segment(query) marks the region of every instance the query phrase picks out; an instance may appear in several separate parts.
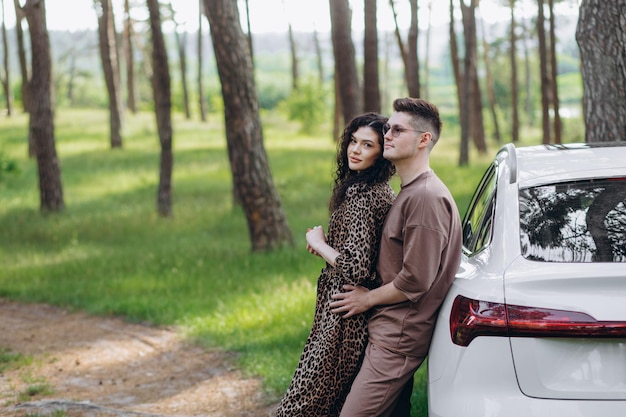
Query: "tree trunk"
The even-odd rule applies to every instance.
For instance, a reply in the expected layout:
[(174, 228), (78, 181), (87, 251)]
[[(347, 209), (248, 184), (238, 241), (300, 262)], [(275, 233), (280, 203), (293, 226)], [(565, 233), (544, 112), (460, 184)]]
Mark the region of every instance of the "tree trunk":
[(33, 138), (37, 162), (40, 193), (40, 208), (42, 212), (57, 212), (63, 210), (64, 204), (60, 165), (56, 151), (54, 133), (54, 113), (51, 94), (51, 58), (49, 37), (46, 23), (45, 0), (28, 0), (23, 8), (29, 26), (31, 42), (31, 53), (32, 77), (30, 83), (30, 90), (37, 99), (32, 101), (30, 109), (29, 135)]
[(362, 108), (355, 59), (355, 50), (351, 35), (351, 12), (348, 0), (329, 0), (330, 6), (332, 40), (335, 63), (335, 71), (337, 78), (344, 124), (348, 124), (351, 119), (360, 113)]
[(464, 79), (466, 97), (463, 99), (467, 101), (465, 104), (466, 109), (469, 113), (467, 117), (468, 126), (467, 127), (469, 136), (473, 139), (474, 144), (479, 153), (484, 154), (487, 150), (485, 142), (484, 125), (482, 111), (482, 102), (478, 76), (477, 61), (477, 37), (475, 13), (477, 0), (472, 0), (469, 6), (465, 5), (464, 0), (460, 0), (464, 30), (465, 46)]
[(481, 21), (483, 44), (486, 81), (487, 96), (489, 103), (489, 107), (494, 127), (494, 137), (497, 143), (501, 143), (501, 135), (500, 131), (496, 99), (495, 94), (494, 82), (492, 73), (492, 69), (490, 51), (490, 46), (487, 40), (484, 28), (484, 22)]
[(405, 80), (409, 96), (414, 97), (420, 97), (419, 66), (417, 55), (418, 19), (417, 18), (417, 0), (410, 0), (411, 10), (411, 19), (407, 43), (406, 47), (403, 41), (400, 32), (394, 0), (389, 0), (390, 5), (393, 13), (395, 28), (395, 33), (404, 66)]
[(421, 97), (419, 74), (418, 43), (418, 35), (419, 31), (418, 26), (418, 0), (410, 0), (411, 13), (411, 17), (408, 36), (407, 39), (407, 65), (405, 69), (409, 96), (418, 98)]
[(247, 29), (247, 38), (250, 54), (252, 65), (253, 69), (254, 67), (254, 54), (253, 39), (251, 29), (251, 22), (249, 8), (249, 0), (245, 0), (246, 17)]
[(511, 133), (512, 142), (515, 143), (519, 142), (519, 90), (517, 70), (517, 50), (516, 46), (517, 40), (516, 32), (515, 7), (516, 0), (509, 0), (511, 21), (510, 32), (510, 55), (511, 77), (512, 112)]
[(116, 39), (116, 34), (112, 4), (111, 0), (98, 0), (95, 5), (98, 13), (98, 28), (100, 52), (109, 101), (110, 133), (110, 142), (111, 148), (122, 148), (122, 143), (121, 130), (122, 122), (119, 87), (120, 86), (119, 75), (119, 69)]
[(130, 7), (129, 0), (124, 0), (124, 7), (125, 17), (124, 22), (123, 41), (125, 54), (127, 93), (127, 106), (133, 114), (137, 113), (134, 63), (133, 32), (133, 23), (130, 14)]
[(551, 79), (551, 96), (554, 113), (554, 119), (553, 123), (554, 129), (554, 143), (559, 144), (562, 142), (561, 135), (561, 121), (559, 111), (559, 101), (557, 77), (557, 72), (556, 45), (554, 5), (554, 0), (548, 0), (550, 15), (549, 23), (550, 25), (550, 30), (549, 34), (550, 38), (550, 57)]
[(317, 30), (313, 30), (313, 39), (315, 50), (316, 58), (318, 73), (318, 77), (320, 86), (323, 86), (325, 78), (325, 75), (323, 63), (323, 57), (321, 47)]
[(76, 77), (77, 72), (76, 63), (76, 59), (73, 54), (69, 57), (70, 61), (68, 73), (69, 77), (67, 88), (67, 92), (66, 96), (71, 106), (74, 104), (74, 81)]
[(381, 113), (381, 103), (379, 81), (379, 71), (377, 23), (377, 0), (365, 0), (364, 9), (365, 7), (364, 16), (364, 61), (363, 66), (364, 72), (363, 81), (364, 111), (368, 111)]
[(450, 17), (449, 30), (449, 36), (452, 64), (456, 88), (461, 132), (460, 148), (459, 153), (459, 166), (466, 166), (469, 162), (469, 135), (468, 130), (469, 118), (466, 114), (465, 95), (464, 91), (467, 84), (463, 83), (464, 75), (461, 71), (456, 32), (454, 27), (455, 21), (453, 0), (449, 1), (449, 13)]
[[(189, 96), (189, 92), (187, 76), (187, 53), (186, 55), (187, 32), (183, 31), (182, 36), (179, 32), (175, 27), (175, 32), (176, 42), (178, 50), (179, 61), (181, 74), (181, 80), (183, 96), (183, 105), (185, 113), (185, 117), (189, 120), (191, 118), (191, 114)], [(171, 8), (171, 2), (170, 5)]]
[(626, 0), (582, 0), (576, 33), (576, 37), (581, 53), (581, 64), (583, 83), (583, 107), (587, 142), (612, 141), (625, 141), (624, 134), (626, 127), (626, 21), (623, 14), (626, 9)]
[(539, 48), (540, 71), (541, 87), (542, 119), (543, 135), (543, 139), (542, 143), (547, 144), (552, 143), (551, 137), (550, 120), (549, 110), (551, 101), (550, 98), (550, 74), (548, 70), (547, 52), (545, 33), (544, 0), (538, 0), (538, 7), (537, 28)]
[(288, 23), (288, 35), (290, 48), (291, 60), (292, 89), (292, 91), (298, 90), (299, 82), (299, 68), (298, 61), (297, 48), (293, 32), (291, 23)]
[[(30, 105), (29, 96), (30, 98), (29, 89), (30, 79), (24, 44), (24, 36), (22, 27), (22, 23), (24, 16), (19, 0), (14, 0), (14, 8), (16, 16), (16, 33), (18, 52), (18, 58), (21, 76), (22, 80), (21, 87), (22, 104), (24, 112), (29, 112), (30, 110), (29, 103)], [(34, 157), (34, 149), (31, 143), (29, 143), (29, 155)]]
[(524, 68), (525, 90), (525, 97), (524, 106), (525, 112), (528, 118), (528, 125), (532, 127), (535, 126), (536, 119), (534, 110), (534, 106), (532, 94), (532, 75), (530, 51), (531, 49), (530, 43), (532, 42), (533, 32), (522, 23), (524, 36), (523, 35), (524, 57)]
[(217, 67), (221, 82), (224, 104), (225, 128), (234, 185), (238, 192), (247, 221), (253, 251), (269, 250), (287, 244), (293, 245), (293, 239), (282, 208), (279, 196), (273, 182), (266, 153), (263, 144), (263, 132), (259, 112), (252, 60), (246, 38), (241, 28), (237, 3), (230, 0), (205, 0), (204, 4), (209, 20)]
[(2, 78), (2, 84), (5, 97), (7, 112), (7, 116), (11, 117), (12, 113), (12, 93), (10, 87), (10, 71), (8, 47), (8, 43), (5, 20), (6, 20), (4, 10), (4, 0), (2, 0), (1, 4), (2, 8), (2, 34), (3, 52), (3, 61), (4, 75)]
[(395, 8), (395, 0), (389, 0), (389, 2), (394, 20), (394, 32), (398, 46), (398, 47), (402, 60), (405, 70), (405, 81), (407, 85), (408, 90), (408, 82), (406, 74), (407, 62), (407, 54), (406, 47), (402, 38), (398, 21), (397, 16), (397, 12)]
[(341, 97), (339, 85), (338, 76), (335, 71), (333, 78), (334, 102), (334, 108), (333, 129), (332, 136), (335, 141), (339, 139), (340, 132), (342, 132), (344, 128), (345, 124), (343, 121), (343, 115)]
[(199, 0), (199, 12), (197, 42), (198, 71), (197, 78), (199, 106), (201, 121), (206, 122), (207, 118), (203, 82), (203, 63), (204, 59), (203, 42), (203, 35), (202, 26), (205, 13), (204, 12), (203, 0)]
[(157, 195), (157, 210), (160, 216), (167, 217), (172, 215), (172, 177), (173, 163), (172, 140), (171, 107), (171, 84), (167, 52), (162, 31), (161, 20), (158, 0), (147, 0), (152, 40), (152, 64), (153, 68), (152, 83), (156, 120), (161, 148), (160, 177)]
[(429, 91), (430, 75), (430, 50), (431, 44), (432, 22), (432, 10), (433, 0), (429, 0), (427, 7), (428, 11), (428, 21), (426, 33), (425, 48), (425, 56), (423, 68), (424, 72), (422, 79), (423, 79), (423, 84), (421, 88), (423, 92), (421, 96), (428, 100), (430, 95)]

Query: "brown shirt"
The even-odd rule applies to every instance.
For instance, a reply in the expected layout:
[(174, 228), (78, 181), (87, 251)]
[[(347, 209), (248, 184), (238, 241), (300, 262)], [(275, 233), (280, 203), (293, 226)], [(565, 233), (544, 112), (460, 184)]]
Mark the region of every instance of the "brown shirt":
[(423, 356), (427, 354), (438, 311), (458, 269), (460, 261), (462, 235), (458, 210), (453, 198), (444, 184), (432, 171), (427, 171), (408, 184), (403, 185), (385, 221), (378, 260), (378, 271), (384, 285), (390, 282), (407, 296), (408, 301), (392, 305), (379, 306), (373, 309), (368, 328), (370, 342), (406, 356)]

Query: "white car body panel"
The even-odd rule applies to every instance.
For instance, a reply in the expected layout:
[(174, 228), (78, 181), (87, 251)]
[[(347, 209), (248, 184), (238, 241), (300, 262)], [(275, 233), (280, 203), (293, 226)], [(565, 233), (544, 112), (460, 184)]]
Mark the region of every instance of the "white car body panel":
[(565, 151), (561, 145), (521, 148), (503, 147), (496, 157), (498, 178), (491, 244), (477, 253), (464, 252), (458, 273), (441, 308), (433, 337), (428, 362), (429, 417), (562, 417), (626, 417), (626, 339), (612, 338), (522, 337), (478, 336), (465, 347), (452, 343), (449, 319), (454, 299), (459, 295), (472, 299), (498, 303), (586, 313), (598, 321), (626, 323), (626, 263), (575, 263), (530, 261), (521, 256), (518, 190), (539, 185), (591, 178), (626, 178), (626, 146), (597, 148), (582, 144)]
[[(527, 396), (560, 399), (601, 399), (626, 400), (626, 339), (536, 338), (511, 338), (511, 348), (520, 388)], [(626, 309), (623, 304), (626, 299), (626, 269), (623, 264), (565, 263), (533, 262), (520, 258), (505, 273), (505, 297), (507, 304), (526, 305), (530, 299), (535, 307), (581, 312), (589, 315), (599, 321), (626, 321)]]

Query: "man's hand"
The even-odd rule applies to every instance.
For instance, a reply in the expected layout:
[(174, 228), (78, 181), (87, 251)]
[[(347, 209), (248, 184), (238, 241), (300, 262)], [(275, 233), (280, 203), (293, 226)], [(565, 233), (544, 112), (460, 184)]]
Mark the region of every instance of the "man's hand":
[(377, 306), (395, 304), (408, 301), (406, 295), (395, 287), (392, 281), (377, 288), (370, 290), (364, 287), (349, 285), (344, 285), (343, 288), (346, 292), (335, 294), (331, 296), (334, 301), (330, 302), (331, 313), (340, 314), (344, 317), (349, 317), (366, 311)]
[(331, 296), (334, 301), (330, 302), (331, 313), (339, 314), (346, 318), (365, 312), (370, 308), (369, 299), (369, 290), (365, 287), (349, 285), (344, 285), (343, 288), (346, 292), (334, 294)]

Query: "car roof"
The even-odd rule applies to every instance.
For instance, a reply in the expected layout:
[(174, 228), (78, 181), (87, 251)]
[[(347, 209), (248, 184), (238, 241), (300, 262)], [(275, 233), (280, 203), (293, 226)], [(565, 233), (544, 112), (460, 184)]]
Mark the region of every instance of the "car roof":
[(510, 144), (503, 147), (500, 152), (511, 165), (513, 178), (512, 182), (517, 181), (520, 188), (580, 179), (612, 177), (626, 177), (626, 142), (603, 142), (599, 143), (577, 143), (558, 145), (542, 145), (519, 147), (514, 147)]

